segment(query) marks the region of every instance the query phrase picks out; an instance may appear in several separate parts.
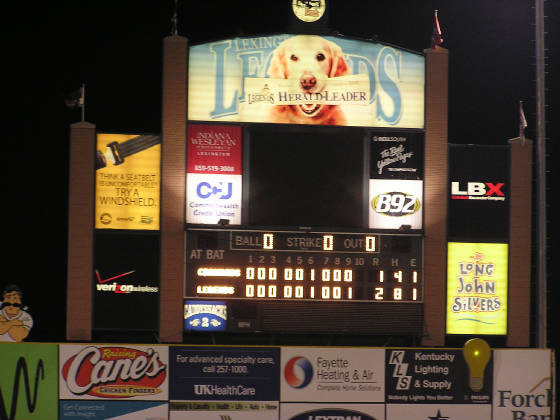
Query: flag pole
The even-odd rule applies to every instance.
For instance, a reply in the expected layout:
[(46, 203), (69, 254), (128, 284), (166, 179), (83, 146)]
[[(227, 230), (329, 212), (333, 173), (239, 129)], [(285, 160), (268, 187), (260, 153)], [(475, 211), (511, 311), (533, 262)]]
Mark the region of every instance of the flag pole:
[(537, 259), (537, 342), (538, 348), (546, 348), (548, 342), (547, 276), (546, 206), (546, 159), (545, 98), (545, 63), (544, 22), (544, 0), (535, 0), (536, 70), (536, 105), (537, 122), (536, 126), (537, 138), (537, 202), (538, 206)]
[(171, 21), (172, 30), (171, 31), (171, 35), (175, 36), (178, 35), (177, 22), (178, 20), (177, 16), (177, 12), (178, 0), (174, 0), (174, 8), (173, 15)]
[(85, 85), (86, 84), (82, 83), (81, 94), (81, 99), (80, 97), (81, 105), (81, 121), (84, 122), (85, 120)]
[(521, 144), (524, 145), (526, 140), (525, 137), (525, 133), (524, 131), (527, 126), (527, 123), (523, 108), (523, 101), (519, 101), (519, 137), (521, 141)]

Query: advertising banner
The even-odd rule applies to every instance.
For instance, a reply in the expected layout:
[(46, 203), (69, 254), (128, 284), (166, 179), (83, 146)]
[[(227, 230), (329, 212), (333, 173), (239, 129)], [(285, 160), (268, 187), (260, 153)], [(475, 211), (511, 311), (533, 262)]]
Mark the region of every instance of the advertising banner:
[[(252, 402), (279, 401), (279, 380), (278, 376), (279, 356), (279, 348), (209, 347), (190, 347), (170, 346), (170, 360), (172, 361), (170, 383), (171, 388), (170, 401), (248, 401)], [(263, 409), (268, 410), (264, 405)]]
[(159, 401), (111, 401), (89, 400), (61, 400), (59, 405), (60, 411), (59, 420), (66, 420), (86, 419), (91, 420), (164, 420), (168, 419), (168, 403)]
[(422, 229), (423, 199), (423, 181), (417, 180), (375, 179), (369, 179), (369, 228), (378, 229), (399, 229), (404, 227), (415, 230)]
[(159, 230), (160, 196), (160, 177), (161, 137), (153, 135), (97, 134), (97, 156), (95, 194), (95, 229), (103, 229)]
[(450, 404), (446, 405), (428, 404), (388, 404), (386, 420), (470, 420), (474, 419), (481, 420), (488, 420), (492, 419), (492, 406), (489, 404), (474, 405), (470, 404)]
[(491, 404), (492, 390), (492, 365), (491, 360), (485, 367), (483, 388), (479, 391), (473, 391), (469, 386), (470, 369), (461, 350), (448, 349), (444, 350), (434, 349), (392, 349), (386, 351), (386, 400), (388, 404)]
[(282, 403), (280, 420), (312, 420), (335, 419), (370, 420), (378, 420), (385, 419), (385, 404), (349, 403), (330, 404), (326, 403), (321, 404), (313, 403)]
[(373, 132), (370, 134), (371, 142), (370, 175), (370, 179), (423, 179), (424, 138), (424, 134), (420, 133), (396, 132)]
[(211, 125), (192, 124), (188, 125), (187, 168), (188, 173), (221, 174), (242, 175), (242, 135), (240, 126), (224, 125)]
[(255, 401), (201, 401), (179, 402), (174, 401), (170, 403), (169, 420), (277, 420), (279, 417), (279, 403), (276, 401), (267, 401), (263, 402)]
[(509, 195), (510, 183), (510, 159), (508, 146), (453, 145), (449, 145), (448, 158), (449, 162), (448, 223), (448, 237), (449, 241), (472, 242), (507, 242), (509, 238), (509, 223), (510, 201)]
[(553, 354), (551, 349), (500, 349), (494, 351), (494, 388), (493, 407), (494, 419), (552, 419), (552, 413), (554, 401), (554, 385)]
[(503, 335), (507, 334), (508, 272), (508, 244), (490, 243), (466, 243), (448, 242), (447, 284), (447, 314), (446, 333), (467, 335), (472, 334)]
[(54, 344), (24, 343), (0, 343), (0, 419), (58, 419), (58, 346)]
[(187, 223), (206, 224), (216, 224), (222, 219), (227, 220), (229, 224), (241, 224), (242, 176), (242, 137), (241, 128), (237, 126), (215, 125), (189, 125), (188, 130), (186, 194), (187, 199), (186, 218)]
[(204, 419), (227, 420), (261, 419), (306, 420), (344, 419), (361, 420), (402, 419), (406, 420), (533, 419), (551, 419), (555, 402), (554, 352), (550, 349), (493, 349), (488, 354), (488, 362), (477, 367), (476, 360), (467, 360), (462, 348), (255, 347), (112, 344), (82, 344), (0, 343), (0, 419), (21, 419), (166, 420), (193, 420)]
[(387, 127), (424, 128), (424, 100), (425, 56), (382, 44), (328, 36), (296, 35), (280, 34), (267, 36), (228, 39), (199, 45), (191, 46), (189, 54), (188, 97), (188, 119), (199, 121), (223, 121)]
[(297, 348), (283, 347), (282, 351), (281, 378), (281, 402), (366, 402), (370, 403), (385, 402), (385, 380), (384, 349), (334, 348)]
[(95, 271), (92, 284), (93, 290), (93, 329), (157, 331), (158, 327), (159, 301), (159, 260), (160, 250), (159, 235), (151, 232), (140, 232), (118, 233), (98, 230), (95, 234), (94, 251), (94, 263)]
[(227, 305), (225, 301), (189, 300), (185, 300), (184, 307), (184, 327), (185, 331), (225, 331), (227, 326)]
[(164, 346), (115, 345), (107, 344), (86, 345), (72, 344), (59, 346), (60, 373), (59, 382), (59, 395), (61, 400), (99, 400), (118, 401), (141, 400), (168, 401), (168, 378), (169, 374), (168, 347)]
[(187, 204), (186, 215), (187, 223), (200, 224), (208, 224), (217, 225), (221, 219), (227, 219), (229, 224), (233, 224), (237, 225), (241, 224), (242, 194), (242, 175), (198, 174), (190, 172), (187, 176), (186, 189)]

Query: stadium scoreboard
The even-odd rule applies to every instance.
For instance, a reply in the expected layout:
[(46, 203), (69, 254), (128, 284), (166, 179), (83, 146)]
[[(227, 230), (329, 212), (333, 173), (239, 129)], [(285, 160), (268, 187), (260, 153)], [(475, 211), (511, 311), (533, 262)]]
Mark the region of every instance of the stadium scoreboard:
[(422, 336), (423, 332), (424, 281), (423, 276), (423, 157), (425, 135), (422, 127), (409, 128), (296, 124), (262, 124), (258, 121), (210, 121), (205, 118), (188, 123), (186, 164), (184, 323), (185, 331), (201, 331), (346, 334)]
[[(406, 333), (417, 332), (421, 318), (423, 298), (422, 253), (422, 237), (418, 234), (376, 234), (369, 232), (344, 232), (244, 230), (190, 228), (186, 233), (186, 299), (221, 301), (228, 309), (229, 330), (298, 331), (319, 330), (379, 333), (401, 331)], [(395, 318), (392, 329), (388, 324), (388, 316), (392, 311)], [(371, 321), (364, 331), (365, 320)], [(323, 316), (323, 322), (316, 323)]]

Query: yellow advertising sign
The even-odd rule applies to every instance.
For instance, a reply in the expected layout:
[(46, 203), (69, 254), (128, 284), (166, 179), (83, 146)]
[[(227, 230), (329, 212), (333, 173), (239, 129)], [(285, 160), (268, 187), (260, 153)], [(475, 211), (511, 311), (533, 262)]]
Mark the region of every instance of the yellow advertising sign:
[(507, 301), (508, 279), (508, 244), (498, 243), (465, 243), (449, 242), (448, 247), (447, 286), (447, 315), (446, 334), (465, 334), (503, 335), (507, 334)]
[(97, 155), (95, 211), (95, 229), (159, 230), (160, 194), (160, 178), (161, 136), (151, 135), (97, 134)]

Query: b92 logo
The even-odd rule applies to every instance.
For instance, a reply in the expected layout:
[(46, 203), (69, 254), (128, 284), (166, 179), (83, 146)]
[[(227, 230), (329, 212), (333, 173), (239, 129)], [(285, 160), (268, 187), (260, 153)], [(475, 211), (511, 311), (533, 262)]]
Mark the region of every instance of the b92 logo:
[(415, 213), (420, 209), (421, 205), (420, 200), (412, 195), (400, 192), (390, 192), (381, 194), (374, 197), (371, 203), (372, 208), (376, 213), (396, 217), (410, 215)]

